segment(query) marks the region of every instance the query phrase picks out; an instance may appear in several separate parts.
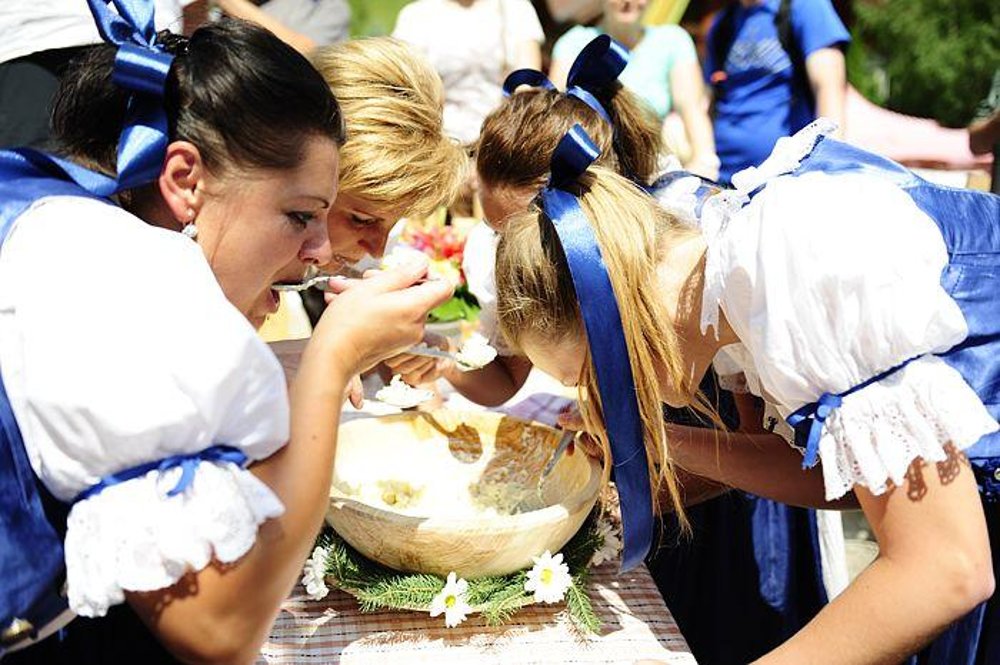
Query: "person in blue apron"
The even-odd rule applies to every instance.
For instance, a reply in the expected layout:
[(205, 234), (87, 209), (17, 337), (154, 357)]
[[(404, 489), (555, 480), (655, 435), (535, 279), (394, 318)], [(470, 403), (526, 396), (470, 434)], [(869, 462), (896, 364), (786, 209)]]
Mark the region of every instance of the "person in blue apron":
[[(722, 190), (704, 202), (699, 231), (684, 227), (618, 175), (590, 164), (597, 151), (578, 128), (562, 140), (553, 160), (552, 178), (539, 197), (540, 207), (508, 220), (498, 247), (496, 271), (501, 331), (543, 371), (601, 397), (603, 412), (584, 413), (588, 421), (604, 425), (619, 483), (627, 481), (623, 505), (626, 555), (636, 555), (649, 546), (652, 516), (635, 491), (647, 474), (657, 499), (681, 507), (675, 467), (796, 506), (844, 501), (852, 492), (872, 525), (882, 551), (876, 561), (797, 633), (755, 662), (844, 662), (902, 662), (973, 665), (1000, 663), (1000, 616), (994, 596), (1000, 512), (1000, 197), (932, 185), (891, 161), (828, 138), (833, 123), (821, 120), (778, 144), (768, 161), (733, 176), (734, 190)], [(720, 353), (791, 430), (794, 447), (776, 433), (722, 435), (670, 423), (656, 430), (654, 407), (694, 405), (698, 383)], [(600, 326), (620, 311), (622, 345), (612, 354), (594, 340), (614, 339)], [(605, 283), (589, 274), (582, 268), (605, 271)], [(618, 379), (617, 392), (609, 391), (605, 376)]]
[(53, 129), (63, 148), (61, 157), (25, 148), (0, 153), (0, 543), (0, 657), (6, 662), (149, 662), (153, 660), (249, 660), (255, 656), (319, 529), (331, 476), (337, 417), (349, 377), (420, 339), (425, 311), (450, 296), (450, 289), (436, 282), (401, 290), (426, 275), (426, 265), (411, 265), (358, 284), (332, 285), (339, 292), (312, 339), (290, 388), (277, 360), (254, 330), (277, 305), (273, 283), (301, 279), (310, 265), (331, 261), (326, 215), (337, 190), (338, 145), (344, 140), (342, 117), (324, 80), (303, 57), (262, 29), (234, 20), (197, 30), (190, 40), (153, 31), (152, 2), (90, 0), (90, 8), (108, 45), (95, 47), (64, 81), (55, 105)]
[[(655, 196), (663, 208), (693, 227), (698, 227), (705, 200), (720, 188), (715, 184), (677, 169), (658, 175), (664, 151), (658, 122), (634, 95), (617, 81), (617, 73), (629, 53), (605, 35), (592, 41), (575, 62), (568, 92), (557, 91), (541, 73), (524, 69), (511, 74), (505, 86), (510, 96), (484, 122), (477, 159), (486, 223), (471, 232), (464, 258), (465, 274), (482, 307), (480, 329), (501, 352), (492, 365), (478, 372), (444, 371), (446, 378), (469, 398), (491, 404), (511, 398), (531, 365), (505, 347), (496, 328), (494, 261), (497, 235), (508, 215), (525, 210), (547, 176), (552, 153), (563, 133), (578, 121), (603, 149), (599, 161), (629, 176)], [(693, 528), (691, 537), (680, 536), (674, 516), (664, 514), (661, 544), (647, 562), (697, 659), (714, 663), (744, 663), (781, 643), (810, 620), (827, 601), (815, 511), (781, 504), (707, 482), (701, 491), (694, 491), (695, 479), (687, 479), (687, 502), (699, 502), (688, 511)], [(729, 427), (754, 427), (753, 405), (740, 418), (732, 394), (718, 390), (713, 372), (709, 372), (700, 386)], [(441, 363), (410, 357), (388, 360), (417, 383), (437, 376), (432, 370), (422, 375), (421, 368)], [(713, 426), (687, 409), (664, 408), (664, 417), (670, 422)], [(732, 625), (727, 640), (717, 640), (715, 625)], [(565, 417), (564, 426), (581, 427)]]

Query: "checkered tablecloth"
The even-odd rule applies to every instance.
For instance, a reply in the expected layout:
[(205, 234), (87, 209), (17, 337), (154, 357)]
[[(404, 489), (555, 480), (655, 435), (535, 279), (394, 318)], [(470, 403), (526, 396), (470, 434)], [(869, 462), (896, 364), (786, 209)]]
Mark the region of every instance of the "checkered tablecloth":
[(336, 590), (322, 601), (312, 601), (300, 585), (284, 604), (258, 662), (270, 665), (299, 665), (329, 663), (348, 665), (381, 665), (427, 663), (438, 665), (559, 663), (630, 663), (647, 657), (673, 665), (695, 665), (695, 661), (645, 566), (620, 576), (612, 565), (595, 570), (588, 588), (594, 607), (604, 626), (599, 636), (582, 636), (563, 614), (564, 605), (531, 605), (520, 610), (508, 625), (494, 628), (487, 626), (481, 617), (473, 615), (457, 628), (446, 629), (442, 617), (432, 618), (423, 613), (382, 611), (368, 614), (361, 613), (354, 598)]

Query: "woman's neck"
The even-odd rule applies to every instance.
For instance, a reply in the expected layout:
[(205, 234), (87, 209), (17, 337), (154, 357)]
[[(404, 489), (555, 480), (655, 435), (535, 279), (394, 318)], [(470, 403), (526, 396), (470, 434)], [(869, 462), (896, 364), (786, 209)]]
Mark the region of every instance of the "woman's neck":
[(606, 13), (600, 24), (601, 30), (632, 51), (642, 39), (644, 34), (644, 28), (639, 22), (627, 23), (619, 22), (609, 18)]
[(664, 256), (657, 268), (658, 281), (666, 311), (677, 337), (680, 353), (691, 387), (696, 389), (720, 348), (739, 341), (721, 313), (717, 335), (715, 331), (701, 332), (702, 301), (705, 281), (706, 243), (700, 234), (684, 233), (667, 235)]

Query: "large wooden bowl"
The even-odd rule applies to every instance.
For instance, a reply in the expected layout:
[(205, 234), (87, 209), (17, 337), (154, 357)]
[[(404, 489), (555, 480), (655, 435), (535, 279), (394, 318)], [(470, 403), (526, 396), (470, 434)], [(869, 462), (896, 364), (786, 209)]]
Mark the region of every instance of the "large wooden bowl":
[[(555, 554), (578, 530), (596, 502), (602, 480), (601, 466), (580, 451), (563, 455), (539, 491), (538, 480), (560, 437), (559, 430), (495, 413), (439, 410), (431, 413), (412, 412), (349, 422), (340, 428), (327, 522), (352, 546), (367, 557), (398, 570), (446, 575), (453, 570), (461, 577), (472, 578), (509, 573), (532, 565), (532, 558), (548, 550)], [(515, 503), (522, 512), (507, 514)]]

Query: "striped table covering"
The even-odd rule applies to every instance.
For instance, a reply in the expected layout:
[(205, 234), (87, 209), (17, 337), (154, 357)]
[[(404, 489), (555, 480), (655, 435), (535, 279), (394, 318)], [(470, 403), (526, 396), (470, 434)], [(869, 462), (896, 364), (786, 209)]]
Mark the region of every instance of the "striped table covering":
[(695, 660), (645, 566), (620, 576), (612, 564), (595, 569), (588, 587), (594, 608), (604, 625), (599, 636), (582, 636), (563, 614), (564, 605), (533, 605), (521, 609), (506, 626), (491, 628), (476, 614), (454, 629), (446, 629), (442, 616), (432, 619), (424, 613), (387, 611), (362, 614), (354, 598), (336, 589), (323, 601), (311, 601), (299, 585), (284, 604), (257, 663), (268, 665), (313, 665), (321, 663), (341, 663), (345, 665), (372, 665), (428, 663), (440, 664), (631, 663), (638, 659), (651, 658), (673, 665), (695, 665)]

